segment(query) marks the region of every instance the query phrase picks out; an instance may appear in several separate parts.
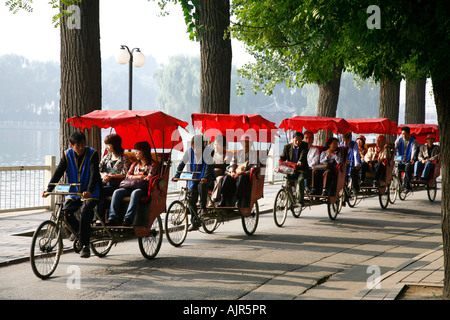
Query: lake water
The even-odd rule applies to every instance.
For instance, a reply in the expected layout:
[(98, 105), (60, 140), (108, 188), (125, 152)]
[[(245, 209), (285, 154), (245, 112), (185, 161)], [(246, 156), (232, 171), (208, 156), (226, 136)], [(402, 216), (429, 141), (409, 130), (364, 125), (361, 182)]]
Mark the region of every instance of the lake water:
[(35, 125), (31, 125), (28, 129), (24, 124), (17, 127), (3, 126), (0, 127), (0, 166), (20, 166), (41, 165), (45, 165), (45, 156), (49, 155), (53, 155), (57, 157), (56, 163), (59, 161), (59, 129), (56, 125), (44, 124), (39, 128)]

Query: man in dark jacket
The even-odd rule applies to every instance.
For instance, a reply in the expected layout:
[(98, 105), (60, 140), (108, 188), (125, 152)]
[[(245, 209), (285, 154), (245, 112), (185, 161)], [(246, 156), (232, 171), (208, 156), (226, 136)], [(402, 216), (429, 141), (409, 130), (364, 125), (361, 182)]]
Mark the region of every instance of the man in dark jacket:
[(296, 180), (297, 184), (297, 198), (298, 202), (302, 205), (304, 204), (304, 195), (305, 185), (304, 180), (306, 177), (309, 170), (307, 160), (308, 148), (308, 144), (303, 141), (303, 133), (299, 132), (295, 132), (293, 139), (293, 142), (285, 145), (282, 153), (280, 156), (280, 161), (286, 161), (291, 162), (296, 164), (296, 172), (292, 175), (290, 175), (289, 179)]

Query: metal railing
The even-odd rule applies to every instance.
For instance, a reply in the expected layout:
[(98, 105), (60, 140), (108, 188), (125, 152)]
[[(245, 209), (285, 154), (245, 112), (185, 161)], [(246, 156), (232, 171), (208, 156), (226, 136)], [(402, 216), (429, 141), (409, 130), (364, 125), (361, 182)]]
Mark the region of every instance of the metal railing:
[[(42, 209), (51, 209), (54, 205), (54, 196), (42, 198), (42, 192), (47, 189), (47, 186), (56, 168), (55, 156), (45, 156), (45, 165), (41, 166), (20, 166), (0, 167), (0, 213), (6, 212)], [(267, 158), (265, 177), (265, 182), (271, 184), (282, 180), (282, 175), (274, 173), (275, 163), (272, 151)], [(180, 182), (169, 182), (168, 193), (171, 194), (178, 193), (181, 187)], [(173, 160), (171, 165), (170, 178), (174, 176), (177, 167), (180, 160)]]
[(54, 202), (53, 196), (46, 199), (41, 197), (43, 191), (46, 187), (55, 169), (55, 156), (46, 156), (45, 161), (45, 165), (41, 166), (20, 166), (0, 167), (0, 212), (18, 211), (40, 209), (47, 209), (52, 207)]

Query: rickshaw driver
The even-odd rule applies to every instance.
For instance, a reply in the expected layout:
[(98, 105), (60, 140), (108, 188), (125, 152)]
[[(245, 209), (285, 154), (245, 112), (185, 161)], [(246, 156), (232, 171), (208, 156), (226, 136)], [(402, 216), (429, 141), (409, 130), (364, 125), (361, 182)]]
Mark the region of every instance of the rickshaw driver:
[[(90, 255), (90, 250), (89, 246), (90, 240), (90, 225), (94, 216), (94, 208), (99, 202), (101, 187), (101, 180), (99, 170), (99, 156), (96, 150), (90, 147), (86, 146), (86, 139), (84, 134), (80, 132), (73, 132), (69, 138), (70, 148), (65, 151), (54, 174), (51, 179), (46, 191), (43, 192), (42, 196), (47, 198), (46, 192), (50, 192), (55, 188), (54, 184), (58, 182), (65, 173), (67, 174), (68, 183), (81, 183), (79, 192), (82, 193), (82, 197), (74, 195), (67, 195), (62, 210), (67, 213), (67, 221), (74, 230), (80, 232), (80, 242), (82, 249), (79, 256), (87, 259)], [(81, 206), (80, 217), (80, 221), (73, 215)]]
[(396, 156), (404, 156), (403, 163), (399, 163), (398, 169), (405, 172), (403, 186), (408, 192), (411, 192), (411, 187), (410, 182), (412, 177), (414, 164), (417, 157), (417, 141), (414, 137), (410, 136), (410, 128), (406, 126), (401, 128), (401, 135), (395, 142)]
[(352, 135), (351, 131), (343, 136), (343, 140), (341, 146), (348, 147), (348, 169), (347, 173), (350, 174), (351, 178), (353, 182), (353, 186), (355, 193), (359, 193), (359, 172), (362, 165), (358, 145), (355, 141), (351, 140)]
[[(206, 208), (207, 202), (208, 190), (213, 188), (215, 179), (211, 163), (208, 163), (207, 159), (212, 159), (212, 148), (204, 145), (203, 135), (194, 135), (191, 140), (191, 146), (184, 154), (177, 168), (176, 173), (172, 179), (173, 182), (180, 178), (182, 171), (187, 163), (191, 172), (200, 172), (200, 174), (196, 173), (193, 175), (193, 179), (198, 179), (201, 181), (188, 181), (188, 187), (191, 191), (190, 204), (194, 210), (197, 210), (197, 205), (198, 197), (200, 194), (201, 208), (200, 213), (201, 215)], [(196, 220), (194, 214), (191, 218), (191, 223), (190, 230), (196, 230), (200, 226), (200, 222)]]
[(302, 132), (295, 132), (293, 139), (293, 142), (285, 145), (282, 153), (280, 156), (280, 160), (285, 161), (289, 161), (295, 163), (297, 169), (295, 173), (291, 175), (289, 175), (289, 179), (296, 181), (297, 196), (297, 200), (303, 207), (304, 203), (305, 177), (307, 179), (308, 169), (308, 161), (307, 163), (308, 147), (309, 147), (307, 142), (302, 141), (304, 136)]

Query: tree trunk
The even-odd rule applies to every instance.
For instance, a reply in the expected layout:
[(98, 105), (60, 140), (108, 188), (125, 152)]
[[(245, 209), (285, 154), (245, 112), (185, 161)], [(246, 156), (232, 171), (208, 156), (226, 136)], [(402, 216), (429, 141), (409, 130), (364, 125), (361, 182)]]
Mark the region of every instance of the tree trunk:
[[(60, 155), (68, 148), (69, 144), (68, 139), (71, 133), (77, 130), (70, 125), (66, 123), (67, 118), (74, 116), (81, 116), (94, 110), (101, 109), (101, 67), (100, 44), (99, 7), (99, 0), (92, 0), (79, 3), (76, 7), (79, 8), (79, 27), (77, 28), (70, 24), (67, 17), (62, 18), (60, 26), (61, 44), (60, 62), (61, 68), (60, 115)], [(85, 130), (88, 145), (101, 152), (101, 138), (100, 129), (94, 127), (93, 129)], [(63, 10), (68, 8), (61, 1), (60, 4)]]
[(443, 241), (444, 263), (444, 286), (443, 297), (446, 299), (450, 299), (450, 194), (449, 175), (450, 153), (450, 89), (450, 77), (445, 78), (445, 79), (438, 81), (432, 78), (433, 84), (433, 90), (437, 112), (438, 120), (440, 143), (441, 179), (441, 221)]
[(426, 78), (417, 78), (411, 79), (407, 77), (406, 82), (406, 93), (405, 116), (405, 124), (416, 124), (425, 123), (425, 98), (426, 82)]
[[(400, 86), (400, 80), (382, 80), (380, 84), (379, 118), (387, 118), (398, 123), (399, 113)], [(394, 143), (395, 136), (387, 136), (387, 143)]]
[[(325, 83), (318, 82), (317, 84), (319, 89), (319, 95), (317, 112), (317, 116), (324, 117), (336, 117), (337, 107), (339, 98), (340, 86), (342, 70), (340, 67), (335, 67), (335, 76), (332, 80)], [(331, 137), (332, 133), (328, 133), (325, 131), (320, 130), (316, 135), (315, 140), (318, 145), (324, 145), (327, 137)]]
[(228, 29), (230, 21), (230, 0), (200, 0), (199, 23), (201, 26), (199, 31), (200, 39), (201, 63), (201, 76), (200, 113), (211, 113), (230, 114), (230, 109), (231, 72), (232, 60), (231, 39), (228, 33)]

